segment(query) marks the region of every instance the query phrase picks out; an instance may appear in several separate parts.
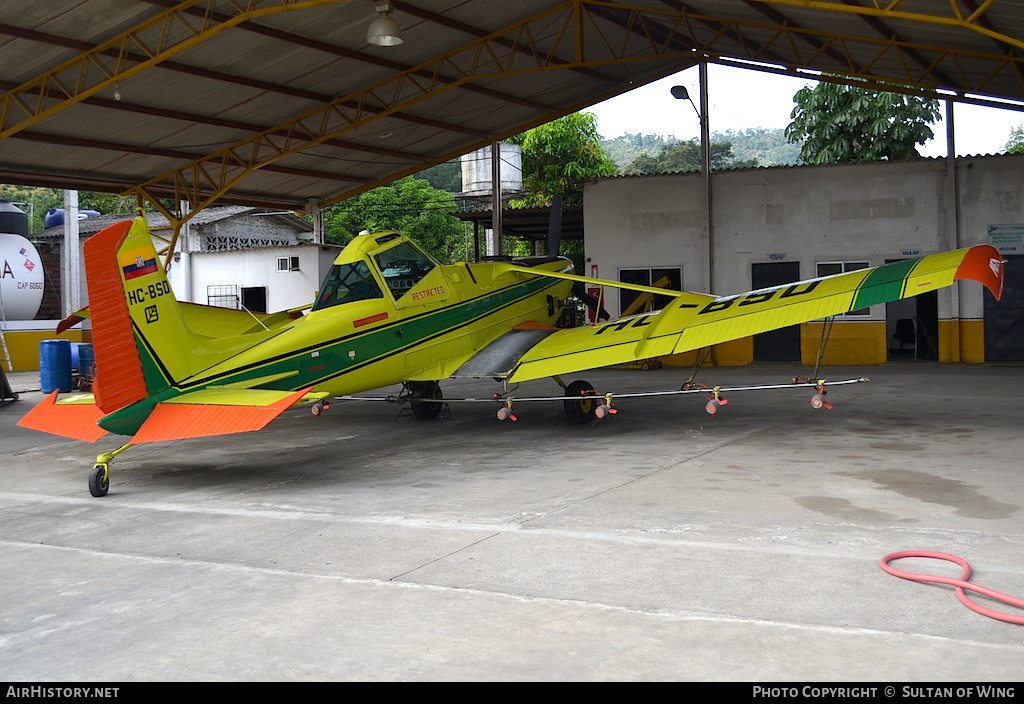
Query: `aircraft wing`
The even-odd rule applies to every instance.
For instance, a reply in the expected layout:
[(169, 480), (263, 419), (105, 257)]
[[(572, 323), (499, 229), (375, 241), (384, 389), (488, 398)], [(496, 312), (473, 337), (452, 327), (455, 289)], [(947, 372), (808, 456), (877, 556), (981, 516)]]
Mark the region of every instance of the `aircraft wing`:
[(662, 310), (591, 326), (553, 331), (518, 356), (518, 364), (505, 375), (511, 381), (522, 381), (687, 351), (916, 295), (950, 285), (957, 279), (977, 280), (991, 290), (997, 299), (1001, 296), (1004, 270), (1000, 253), (988, 244), (969, 248), (735, 295), (718, 297), (689, 293), (680, 294)]

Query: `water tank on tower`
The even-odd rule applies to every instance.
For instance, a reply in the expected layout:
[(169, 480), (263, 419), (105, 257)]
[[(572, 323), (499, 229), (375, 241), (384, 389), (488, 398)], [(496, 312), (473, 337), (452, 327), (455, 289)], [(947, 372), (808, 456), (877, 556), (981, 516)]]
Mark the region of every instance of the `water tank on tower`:
[[(463, 196), (473, 198), (482, 198), (491, 196), (493, 179), (491, 161), (492, 147), (486, 146), (461, 157), (463, 187)], [(523, 192), (522, 160), (521, 146), (516, 144), (500, 143), (500, 189), (503, 194)]]

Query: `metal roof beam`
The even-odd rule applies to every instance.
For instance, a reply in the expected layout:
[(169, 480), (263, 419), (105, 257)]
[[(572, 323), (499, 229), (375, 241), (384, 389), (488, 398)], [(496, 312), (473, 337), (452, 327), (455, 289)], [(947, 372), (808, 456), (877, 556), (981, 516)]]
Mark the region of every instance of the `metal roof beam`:
[[(248, 174), (290, 154), (296, 153), (387, 115), (401, 111), (460, 85), (440, 80), (423, 81), (423, 74), (440, 76), (443, 69), (460, 74), (460, 83), (529, 73), (672, 57), (692, 58), (694, 52), (673, 50), (672, 46), (688, 46), (689, 22), (715, 21), (713, 17), (618, 5), (628, 16), (619, 22), (622, 36), (608, 39), (590, 51), (594, 58), (584, 57), (580, 45), (586, 33), (608, 31), (597, 27), (589, 10), (616, 5), (592, 0), (575, 0), (535, 15), (410, 69), (314, 110), (143, 184), (143, 189), (160, 184), (181, 193), (179, 198), (204, 207), (231, 189)], [(713, 38), (697, 49), (715, 55), (715, 46), (730, 30), (742, 37), (745, 28), (777, 30), (777, 35), (831, 37), (835, 35), (794, 27), (778, 27), (760, 22), (725, 21), (718, 19), (721, 26)], [(631, 43), (632, 27), (666, 19), (656, 39), (648, 33), (643, 41)], [(868, 68), (857, 65), (847, 51), (850, 76), (876, 81), (892, 80), (890, 76), (873, 76)], [(903, 48), (899, 42), (848, 38), (870, 45)], [(575, 64), (555, 63), (560, 52), (577, 57)], [(534, 31), (548, 37), (543, 46), (534, 42)], [(516, 48), (521, 44), (530, 48), (527, 58)], [(770, 47), (761, 46), (755, 59)], [(1004, 63), (1007, 57), (999, 56), (992, 59)], [(822, 70), (837, 71), (832, 64)]]
[[(374, 65), (394, 71), (407, 71), (410, 66), (318, 40), (310, 37), (305, 37), (254, 22), (248, 22), (241, 25), (240, 29), (306, 48), (312, 48), (336, 56)], [(462, 89), (506, 102), (518, 104), (528, 108), (549, 110), (552, 108), (528, 99), (491, 90), (481, 86), (469, 86), (463, 85)], [(142, 0), (150, 4), (165, 7), (173, 3), (173, 0)], [(197, 13), (202, 12), (196, 8), (192, 8), (186, 12)], [(216, 16), (221, 13), (212, 13)]]
[[(131, 145), (76, 137), (52, 135), (27, 130), (23, 130), (12, 138), (32, 142), (119, 152), (129, 154), (149, 156), (156, 156), (186, 161), (192, 161), (202, 156), (179, 150)], [(308, 169), (303, 169), (272, 164), (265, 167), (267, 171), (321, 180), (345, 181), (362, 184), (368, 183), (370, 179)]]
[[(102, 108), (177, 120), (188, 123), (203, 124), (253, 133), (261, 131), (265, 126), (240, 121), (137, 104), (123, 100), (117, 101), (110, 99), (93, 97), (82, 102)], [(325, 145), (334, 146), (339, 148), (379, 155), (401, 160), (422, 161), (424, 156), (416, 153), (389, 149), (356, 143), (346, 140), (335, 139), (326, 141)], [(0, 90), (12, 85), (0, 80)]]
[[(395, 8), (403, 12), (437, 24), (461, 31), (479, 39), (486, 37), (489, 33), (484, 29), (437, 14), (416, 6), (408, 2), (393, 2)], [(618, 85), (622, 83), (619, 79), (607, 76), (595, 70), (584, 68), (574, 68), (573, 71), (590, 78), (607, 83), (612, 83)], [(499, 37), (496, 42), (521, 52), (527, 52), (528, 48), (516, 46), (512, 41), (505, 42)], [(557, 63), (569, 63), (565, 60), (554, 56), (553, 61)]]
[[(225, 31), (230, 28), (255, 17), (347, 0), (274, 0), (271, 6), (255, 10), (256, 0), (229, 4), (236, 12), (223, 21), (214, 21), (207, 12), (196, 22), (186, 20), (186, 11), (191, 7), (205, 1), (212, 7), (217, 0), (182, 0), (173, 7), (108, 40), (43, 74), (0, 96), (0, 140), (80, 102)], [(145, 62), (129, 61), (126, 56), (134, 50), (147, 55)], [(116, 51), (116, 57), (109, 55), (110, 51)]]
[[(921, 68), (931, 73), (943, 83), (951, 89), (962, 88), (963, 84), (955, 80), (943, 71), (934, 68), (934, 62), (930, 62), (918, 50), (908, 47), (902, 52)], [(861, 15), (860, 19), (875, 31), (881, 38), (894, 40), (902, 44), (906, 44), (905, 40), (882, 20), (874, 16)], [(858, 0), (843, 0), (845, 4), (859, 6)]]
[[(161, 63), (160, 68), (203, 78), (252, 87), (259, 90), (305, 99), (318, 103), (330, 103), (332, 96), (298, 88), (193, 66), (175, 61), (169, 60)], [(51, 45), (83, 51), (92, 46), (87, 43), (34, 30), (28, 30), (0, 22), (0, 33), (7, 34)], [(395, 118), (416, 124), (480, 137), (481, 132), (448, 123), (420, 118), (413, 115), (396, 115)], [(354, 149), (393, 156), (402, 154), (391, 150), (378, 150), (372, 147), (355, 146), (355, 143), (346, 143)], [(140, 112), (170, 117), (176, 114), (186, 114), (162, 109), (144, 109), (140, 106), (136, 106)], [(130, 109), (131, 104), (126, 102), (105, 101), (103, 105), (117, 109)], [(203, 116), (194, 116), (180, 119), (207, 124), (218, 124)], [(145, 60), (145, 55), (127, 51), (125, 58), (141, 62)], [(247, 132), (258, 132), (265, 129), (266, 125), (243, 127)], [(96, 104), (104, 99), (93, 96), (81, 102)], [(407, 154), (400, 158), (420, 158), (415, 155)], [(6, 90), (15, 90), (17, 86), (9, 85)]]
[[(927, 5), (928, 9), (935, 8), (932, 12), (921, 11), (907, 12), (897, 10), (899, 2), (892, 2), (883, 8), (877, 2), (869, 6), (846, 4), (846, 0), (748, 0), (752, 2), (795, 7), (839, 13), (849, 13), (855, 15), (905, 20), (949, 27), (957, 27), (988, 36), (1006, 45), (1024, 49), (1024, 38), (1013, 37), (991, 28), (991, 25), (982, 22), (985, 13), (994, 4), (994, 0), (985, 0), (982, 6), (978, 7), (966, 15), (961, 11), (955, 0), (949, 3), (934, 2)], [(949, 14), (939, 14), (939, 8), (945, 8)]]

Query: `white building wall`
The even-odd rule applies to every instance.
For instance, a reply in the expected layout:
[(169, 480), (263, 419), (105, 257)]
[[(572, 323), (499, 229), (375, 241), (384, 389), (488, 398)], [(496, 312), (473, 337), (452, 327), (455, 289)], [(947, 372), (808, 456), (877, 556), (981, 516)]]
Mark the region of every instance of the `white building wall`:
[[(712, 290), (704, 280), (705, 258), (700, 239), (703, 226), (701, 181), (697, 173), (603, 179), (585, 187), (586, 263), (598, 265), (600, 278), (616, 279), (621, 267), (683, 265), (683, 289), (726, 295), (750, 290), (751, 263), (798, 260), (802, 278), (814, 278), (818, 261), (867, 260), (873, 267), (891, 259), (906, 258), (986, 242), (988, 225), (1024, 222), (1024, 155), (957, 159), (960, 234), (958, 243), (946, 211), (948, 183), (945, 160), (740, 170), (715, 173), (712, 177)], [(960, 317), (981, 318), (982, 295), (977, 287), (965, 287)], [(870, 320), (885, 318), (883, 305), (874, 307)], [(940, 292), (940, 306), (949, 310), (949, 291)], [(609, 303), (617, 310), (616, 294), (606, 291)]]
[[(997, 157), (978, 157), (957, 159), (957, 189), (960, 201), (959, 221), (960, 247), (988, 242), (989, 227), (995, 225), (1024, 224), (1024, 153)], [(980, 286), (960, 285), (961, 317), (968, 317), (964, 310), (970, 312), (979, 311), (976, 317), (980, 318), (983, 308), (984, 294)]]
[[(887, 260), (946, 250), (947, 232), (943, 203), (944, 165), (942, 161), (923, 161), (900, 164), (866, 164), (726, 172), (713, 176), (714, 229), (713, 233), (714, 293), (722, 295), (749, 291), (751, 264), (776, 261), (799, 262), (801, 279), (815, 278), (817, 261), (868, 261), (871, 266), (882, 265)], [(869, 319), (885, 319), (885, 305), (874, 306)]]
[[(340, 251), (341, 247), (309, 244), (289, 247), (274, 247), (214, 252), (197, 252), (192, 254), (192, 287), (195, 303), (206, 304), (208, 286), (234, 285), (238, 287), (240, 297), (242, 287), (267, 287), (267, 313), (284, 310), (312, 303), (329, 265)], [(277, 259), (299, 256), (299, 271), (277, 271)], [(173, 277), (172, 283), (178, 296), (179, 277)]]
[[(708, 283), (704, 279), (705, 265), (701, 237), (704, 226), (703, 203), (699, 174), (681, 174), (656, 177), (604, 179), (586, 187), (584, 201), (585, 243), (586, 275), (592, 275), (592, 265), (598, 265), (598, 278), (617, 280), (619, 268), (680, 266), (683, 270), (682, 283), (685, 290), (703, 291)], [(606, 287), (604, 291), (605, 307), (614, 312), (619, 310), (618, 290)]]

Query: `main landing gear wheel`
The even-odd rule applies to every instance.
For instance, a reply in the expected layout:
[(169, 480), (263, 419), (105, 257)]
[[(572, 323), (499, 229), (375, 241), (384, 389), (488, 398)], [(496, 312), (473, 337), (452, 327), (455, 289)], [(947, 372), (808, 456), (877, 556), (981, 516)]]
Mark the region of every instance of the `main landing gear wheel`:
[(103, 463), (95, 465), (89, 476), (89, 489), (92, 496), (97, 497), (105, 496), (108, 492), (109, 488), (109, 465)]
[(597, 419), (596, 412), (598, 401), (596, 395), (593, 395), (594, 389), (587, 381), (577, 380), (569, 385), (565, 390), (564, 412), (569, 421), (575, 423), (583, 423), (592, 422)]
[(409, 382), (409, 390), (413, 398), (437, 399), (432, 402), (427, 402), (411, 400), (411, 411), (414, 418), (427, 420), (436, 419), (441, 413), (443, 404), (439, 402), (443, 397), (438, 381), (432, 382)]

